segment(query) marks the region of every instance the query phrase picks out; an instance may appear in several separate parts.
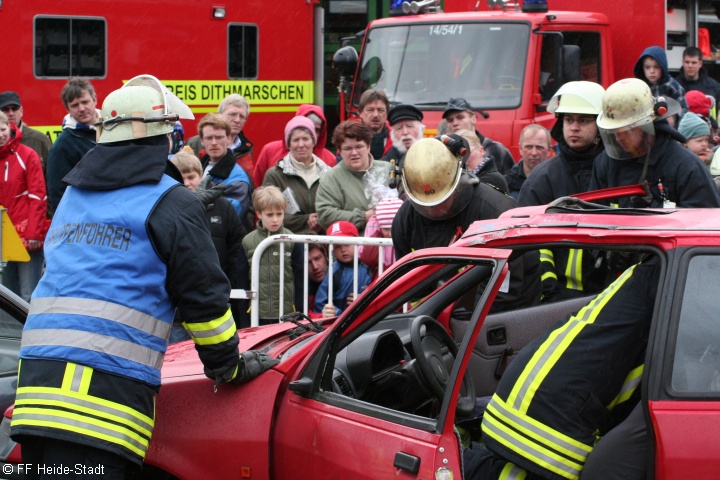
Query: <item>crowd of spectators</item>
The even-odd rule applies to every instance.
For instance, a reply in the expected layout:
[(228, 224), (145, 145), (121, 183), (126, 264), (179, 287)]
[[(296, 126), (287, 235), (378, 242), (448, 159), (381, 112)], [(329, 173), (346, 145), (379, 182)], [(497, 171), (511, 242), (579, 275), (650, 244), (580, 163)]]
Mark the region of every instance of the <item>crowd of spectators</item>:
[[(270, 322), (307, 304), (312, 316), (333, 316), (342, 312), (357, 294), (400, 257), (418, 248), (449, 245), (477, 219), (494, 218), (513, 206), (541, 204), (562, 196), (600, 187), (637, 182), (647, 184), (646, 205), (716, 206), (717, 189), (694, 201), (704, 189), (704, 179), (720, 174), (714, 99), (720, 85), (705, 74), (698, 51), (691, 46), (685, 51), (682, 71), (675, 79), (670, 77), (664, 49), (649, 46), (636, 61), (635, 76), (646, 85), (654, 102), (670, 103), (671, 114), (655, 116), (651, 145), (641, 145), (630, 155), (641, 160), (623, 164), (613, 161), (621, 133), (604, 136), (598, 118), (605, 89), (589, 82), (570, 82), (558, 90), (547, 108), (558, 117), (551, 131), (539, 124), (527, 124), (517, 139), (521, 158), (513, 159), (507, 147), (481, 134), (476, 109), (461, 97), (448, 99), (439, 129), (446, 133), (436, 138), (460, 161), (455, 185), (436, 185), (439, 170), (431, 160), (438, 148), (424, 143), (424, 112), (412, 105), (392, 105), (382, 89), (365, 90), (359, 101), (359, 118), (340, 123), (331, 132), (321, 108), (304, 104), (278, 133), (279, 140), (264, 145), (258, 154), (243, 130), (250, 116), (250, 104), (241, 95), (231, 94), (199, 122), (197, 135), (184, 142), (181, 124), (173, 131), (170, 158), (183, 175), (185, 184), (203, 203), (222, 266), (233, 288), (246, 289), (250, 287), (250, 262), (259, 243), (270, 235), (291, 234), (391, 238), (395, 248), (359, 247), (313, 245), (306, 260), (298, 244), (287, 243), (284, 272), (279, 270), (278, 248), (267, 249), (261, 262), (260, 317)], [(62, 90), (61, 99), (67, 111), (61, 134), (51, 148), (46, 137), (23, 122), (20, 96), (14, 92), (0, 92), (0, 158), (16, 183), (12, 188), (25, 193), (15, 202), (3, 200), (32, 258), (28, 265), (7, 264), (2, 281), (27, 299), (41, 275), (43, 236), (66, 187), (63, 179), (95, 144), (98, 115), (96, 93), (88, 80), (73, 77)], [(703, 188), (681, 184), (695, 167), (659, 177), (653, 171), (669, 149), (691, 162), (698, 158), (704, 163)], [(523, 276), (513, 279), (530, 299), (536, 259), (524, 258)], [(238, 327), (249, 326), (247, 301), (232, 301), (232, 309)], [(563, 95), (566, 108), (576, 96), (594, 107), (572, 111), (557, 108)], [(354, 254), (360, 259), (359, 284), (348, 285)], [(447, 187), (447, 196), (428, 203), (429, 194)], [(425, 196), (412, 193), (412, 180), (424, 184)], [(662, 194), (678, 198), (652, 201), (662, 181)], [(448, 212), (437, 215), (441, 204), (455, 198)], [(308, 265), (307, 292), (303, 278), (305, 261)], [(327, 283), (333, 281), (332, 298), (328, 298)], [(279, 303), (280, 278), (285, 290)], [(4, 199), (12, 190), (4, 186)], [(680, 105), (673, 110), (673, 99)]]

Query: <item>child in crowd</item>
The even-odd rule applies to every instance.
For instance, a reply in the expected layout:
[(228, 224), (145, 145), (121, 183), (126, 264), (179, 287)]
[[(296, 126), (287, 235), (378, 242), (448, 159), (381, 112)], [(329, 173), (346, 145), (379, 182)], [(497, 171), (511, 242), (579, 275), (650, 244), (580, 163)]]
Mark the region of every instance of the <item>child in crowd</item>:
[[(249, 271), (247, 267), (247, 261), (242, 245), (242, 239), (245, 233), (237, 213), (229, 200), (222, 196), (222, 189), (215, 189), (203, 191), (199, 187), (203, 173), (200, 161), (192, 152), (184, 149), (172, 156), (171, 161), (178, 169), (182, 175), (185, 186), (195, 193), (200, 201), (204, 204), (212, 238), (223, 271), (234, 289), (249, 289)], [(247, 314), (247, 300), (231, 300), (231, 309), (237, 328), (249, 327), (249, 318)], [(170, 341), (178, 341), (188, 339), (187, 333), (181, 328), (175, 327)]]
[[(265, 324), (277, 322), (281, 315), (294, 312), (296, 305), (302, 305), (303, 254), (301, 244), (286, 243), (284, 249), (285, 258), (283, 271), (280, 270), (280, 244), (274, 244), (264, 251), (260, 263), (259, 303), (261, 324)], [(270, 236), (282, 234), (291, 235), (291, 231), (283, 227), (284, 216), (287, 206), (287, 202), (281, 191), (276, 186), (258, 187), (253, 193), (252, 198), (253, 205), (259, 219), (257, 229), (246, 236), (242, 242), (248, 261), (251, 262), (256, 249), (261, 242)], [(280, 278), (284, 279), (282, 313), (279, 308)]]
[[(663, 47), (656, 46), (652, 46), (645, 49), (640, 56), (634, 67), (634, 77), (646, 82), (650, 88), (654, 97), (661, 97), (672, 98), (679, 102), (682, 108), (682, 115), (688, 111), (688, 106), (684, 97), (685, 91), (678, 81), (670, 76), (668, 70), (668, 62), (666, 53)], [(674, 123), (674, 116), (668, 119), (673, 126), (677, 125), (677, 122)]]
[[(376, 238), (392, 238), (391, 233), (392, 222), (397, 212), (404, 202), (397, 198), (390, 197), (384, 199), (377, 203), (374, 216), (368, 222), (364, 234), (365, 237)], [(370, 268), (373, 280), (378, 277), (379, 269), (379, 247), (367, 245), (359, 246), (359, 259)], [(387, 270), (396, 260), (394, 247), (383, 247), (383, 271)]]
[[(336, 316), (343, 312), (354, 299), (354, 245), (333, 245), (333, 255), (336, 260), (333, 264), (332, 276), (328, 274), (318, 288), (315, 298), (313, 309), (315, 313), (322, 313), (322, 317), (326, 318)], [(353, 223), (346, 221), (336, 221), (327, 228), (326, 236), (355, 237), (359, 236), (358, 230)], [(358, 276), (357, 293), (361, 293), (372, 281), (369, 267), (358, 261)], [(328, 299), (328, 283), (332, 277), (333, 291), (332, 304)]]
[(690, 112), (684, 115), (679, 124), (678, 131), (688, 140), (684, 144), (687, 148), (700, 157), (707, 166), (712, 158), (712, 152), (709, 147), (710, 129), (708, 122), (698, 115)]

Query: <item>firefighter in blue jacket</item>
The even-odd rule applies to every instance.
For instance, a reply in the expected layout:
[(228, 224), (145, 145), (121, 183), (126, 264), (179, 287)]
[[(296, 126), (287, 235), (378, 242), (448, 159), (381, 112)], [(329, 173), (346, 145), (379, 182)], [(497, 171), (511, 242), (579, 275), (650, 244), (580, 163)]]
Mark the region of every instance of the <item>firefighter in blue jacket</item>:
[[(506, 479), (533, 479), (576, 480), (582, 477), (631, 480), (645, 478), (647, 436), (641, 411), (639, 387), (661, 270), (660, 260), (653, 256), (629, 268), (614, 282), (578, 312), (553, 326), (523, 349), (508, 367), (486, 409), (482, 421), (483, 445), (464, 452), (465, 479), (473, 480)], [(604, 440), (602, 436), (620, 425), (637, 433), (620, 455), (595, 464), (605, 467), (600, 474), (583, 470), (589, 456)]]
[[(278, 361), (253, 350), (239, 355), (236, 327), (228, 306), (230, 286), (219, 265), (201, 203), (182, 183), (180, 172), (168, 161), (169, 137), (178, 118), (194, 118), (189, 108), (152, 76), (140, 75), (109, 95), (103, 104), (98, 143), (64, 179), (69, 186), (57, 210), (45, 242), (46, 271), (33, 295), (21, 345), (17, 394), (10, 435), (21, 444), (23, 461), (35, 465), (82, 465), (88, 468), (102, 466), (104, 478), (125, 479), (140, 470), (154, 426), (155, 398), (159, 390), (161, 368), (176, 307), (210, 378), (218, 382), (242, 383), (258, 375)], [(35, 471), (30, 478), (55, 478), (52, 471)], [(62, 478), (74, 478), (75, 470)]]

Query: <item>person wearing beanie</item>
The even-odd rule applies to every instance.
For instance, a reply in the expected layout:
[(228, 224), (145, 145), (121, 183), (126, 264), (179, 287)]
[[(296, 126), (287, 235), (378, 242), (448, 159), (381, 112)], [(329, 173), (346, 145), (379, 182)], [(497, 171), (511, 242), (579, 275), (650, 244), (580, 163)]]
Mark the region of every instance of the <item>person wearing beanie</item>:
[(711, 113), (715, 108), (715, 99), (711, 96), (707, 95), (701, 91), (697, 90), (692, 90), (686, 93), (686, 99), (688, 106), (690, 112), (698, 114), (710, 124), (710, 138), (709, 145), (711, 148), (718, 144), (717, 132), (718, 124), (711, 114)]
[[(354, 301), (356, 294), (360, 293), (371, 283), (372, 279), (369, 268), (361, 262), (358, 262), (357, 285), (355, 285), (354, 261), (355, 245), (335, 244), (332, 250), (333, 256), (336, 261), (332, 262), (332, 275), (327, 275), (318, 288), (313, 306), (313, 312), (322, 314), (323, 319), (339, 315)], [(352, 222), (346, 221), (336, 221), (327, 228), (326, 235), (332, 237), (358, 237), (359, 233), (356, 226)], [(329, 299), (329, 284), (332, 280), (332, 304)]]
[(679, 124), (678, 131), (682, 135), (687, 139), (684, 144), (687, 148), (698, 156), (704, 163), (708, 164), (712, 157), (712, 152), (709, 147), (710, 131), (710, 125), (700, 116), (693, 113), (688, 113), (684, 115)]
[[(404, 202), (398, 198), (390, 197), (377, 202), (375, 215), (369, 220), (365, 230), (364, 236), (371, 238), (392, 238), (392, 234), (391, 230), (393, 219)], [(376, 279), (379, 274), (379, 246), (364, 245), (359, 247), (359, 259), (369, 267), (372, 273), (372, 280)], [(396, 260), (395, 249), (386, 247), (383, 248), (382, 265), (383, 272), (389, 268)]]
[(269, 169), (265, 175), (262, 186), (276, 186), (283, 194), (287, 202), (287, 208), (284, 219), (284, 227), (295, 233), (308, 233), (313, 234), (322, 232), (315, 209), (315, 199), (321, 176), (331, 169), (318, 156), (313, 153), (318, 138), (313, 121), (309, 118), (304, 116), (295, 116), (285, 126), (283, 140), (289, 152), (274, 166)]
[[(335, 155), (326, 148), (328, 136), (327, 122), (321, 107), (311, 104), (303, 104), (299, 106), (295, 116), (300, 116), (309, 118), (313, 123), (317, 138), (313, 152), (318, 157), (331, 168), (337, 164)], [(255, 185), (263, 185), (266, 172), (274, 166), (283, 158), (287, 155), (288, 151), (286, 140), (282, 139), (271, 142), (265, 145), (262, 149), (254, 164), (253, 179)]]

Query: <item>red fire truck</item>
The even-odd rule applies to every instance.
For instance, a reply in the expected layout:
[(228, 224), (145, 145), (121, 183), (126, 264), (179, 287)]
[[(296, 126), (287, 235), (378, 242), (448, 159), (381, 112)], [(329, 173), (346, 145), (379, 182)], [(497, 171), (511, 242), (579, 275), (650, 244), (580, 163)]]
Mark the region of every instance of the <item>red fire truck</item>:
[[(497, 4), (494, 10), (477, 0), (446, 0), (442, 11), (430, 0), (406, 3), (405, 9), (409, 14), (373, 21), (366, 27), (359, 61), (348, 45), (335, 59), (350, 59), (337, 65), (345, 76), (343, 88), (345, 118), (355, 116), (361, 94), (370, 87), (385, 89), (391, 102), (413, 104), (425, 112), (426, 135), (434, 136), (444, 108), (450, 98), (462, 97), (480, 111), (477, 127), (483, 134), (508, 146), (515, 157), (519, 158), (517, 143), (521, 129), (532, 122), (551, 127), (555, 117), (546, 111), (548, 101), (563, 82), (574, 80), (596, 81), (606, 87), (618, 79), (632, 76), (632, 67), (643, 50), (650, 45), (666, 46), (669, 33), (665, 23), (670, 14), (664, 1), (631, 2), (620, 0), (524, 0), (522, 7)], [(694, 43), (692, 28), (686, 27), (680, 43)], [(677, 44), (674, 53), (682, 55), (682, 46)]]
[[(54, 1), (40, 0), (25, 2), (11, 0), (0, 3), (0, 22), (8, 42), (3, 54), (3, 67), (0, 73), (0, 91), (15, 90), (20, 94), (26, 122), (55, 139), (66, 112), (59, 97), (63, 86), (71, 76), (88, 76), (96, 90), (99, 108), (106, 95), (137, 74), (147, 73), (156, 76), (191, 107), (198, 120), (207, 112), (216, 111), (219, 102), (229, 93), (239, 93), (247, 98), (251, 106), (251, 115), (244, 133), (255, 143), (256, 152), (266, 143), (281, 137), (284, 125), (294, 114), (299, 104), (312, 103), (321, 98), (322, 58), (321, 11), (318, 0), (281, 0), (270, 5), (259, 0), (236, 2), (208, 0), (187, 0), (150, 2), (139, 0)], [(184, 125), (187, 137), (196, 134), (196, 122)]]

